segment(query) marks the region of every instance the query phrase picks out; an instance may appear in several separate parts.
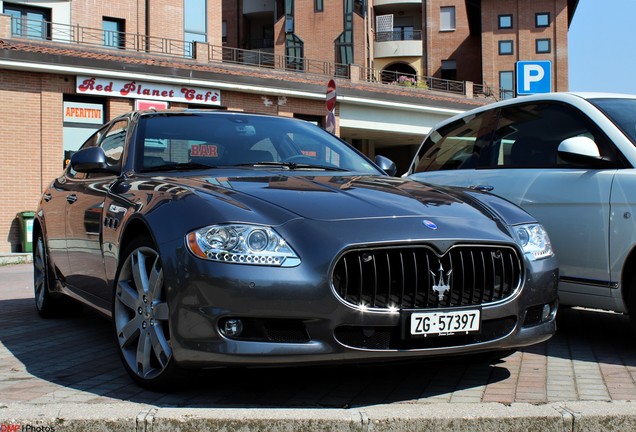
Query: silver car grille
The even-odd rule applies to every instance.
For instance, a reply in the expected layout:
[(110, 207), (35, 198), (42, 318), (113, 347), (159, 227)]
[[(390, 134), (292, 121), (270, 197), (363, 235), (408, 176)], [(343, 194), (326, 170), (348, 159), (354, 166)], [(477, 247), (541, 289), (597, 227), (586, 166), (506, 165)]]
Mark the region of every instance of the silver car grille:
[(333, 270), (332, 281), (334, 290), (343, 301), (356, 307), (386, 309), (423, 309), (480, 305), (499, 301), (511, 296), (521, 284), (523, 268), (516, 249), (508, 246), (456, 245), (440, 256), (429, 246), (411, 247), (392, 247), (349, 250), (340, 257)]

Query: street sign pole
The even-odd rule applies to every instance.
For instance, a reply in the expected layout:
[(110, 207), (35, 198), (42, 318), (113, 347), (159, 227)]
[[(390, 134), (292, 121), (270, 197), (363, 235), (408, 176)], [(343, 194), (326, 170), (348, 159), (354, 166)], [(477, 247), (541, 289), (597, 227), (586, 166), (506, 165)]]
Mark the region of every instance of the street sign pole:
[(327, 85), (326, 98), (326, 106), (328, 113), (326, 120), (326, 130), (334, 135), (336, 131), (335, 113), (334, 113), (336, 105), (337, 93), (335, 80), (331, 79)]

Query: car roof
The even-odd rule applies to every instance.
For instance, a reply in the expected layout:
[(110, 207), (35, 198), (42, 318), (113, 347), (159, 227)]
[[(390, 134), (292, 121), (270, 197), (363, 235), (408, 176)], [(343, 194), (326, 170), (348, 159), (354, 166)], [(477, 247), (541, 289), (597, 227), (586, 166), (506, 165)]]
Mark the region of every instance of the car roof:
[(139, 119), (141, 117), (149, 116), (172, 115), (172, 116), (179, 115), (195, 114), (202, 115), (218, 115), (227, 117), (229, 116), (257, 118), (255, 117), (268, 118), (272, 118), (283, 119), (293, 121), (301, 121), (301, 119), (290, 117), (280, 116), (264, 113), (240, 112), (221, 109), (209, 108), (173, 108), (169, 109), (162, 109), (158, 110), (154, 109), (140, 110), (133, 110), (120, 115), (111, 121), (116, 121), (123, 118)]
[(289, 118), (287, 117), (281, 117), (269, 114), (261, 113), (243, 112), (212, 108), (208, 109), (204, 108), (172, 108), (174, 109), (169, 109), (153, 110), (155, 109), (133, 111), (132, 113), (140, 115), (171, 115), (194, 114), (216, 115), (235, 116), (239, 117), (242, 116), (248, 117)]
[(575, 105), (580, 105), (581, 102), (586, 103), (590, 100), (604, 98), (636, 99), (636, 95), (630, 94), (595, 92), (554, 92), (549, 93), (525, 96), (520, 96), (510, 99), (502, 100), (466, 111), (444, 120), (435, 125), (434, 130), (442, 126), (446, 125), (471, 114), (475, 114), (503, 107), (516, 105), (524, 103), (542, 101), (552, 101), (569, 103)]

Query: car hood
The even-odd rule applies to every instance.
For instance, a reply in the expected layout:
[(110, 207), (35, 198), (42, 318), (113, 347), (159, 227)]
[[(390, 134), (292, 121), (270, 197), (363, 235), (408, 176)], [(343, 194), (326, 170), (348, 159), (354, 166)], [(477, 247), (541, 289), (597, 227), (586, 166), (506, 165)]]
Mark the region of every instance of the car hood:
[(472, 219), (486, 217), (490, 219), (496, 218), (495, 214), (491, 212), (477, 200), (463, 193), (458, 189), (433, 186), (407, 179), (377, 176), (341, 176), (274, 175), (270, 176), (211, 177), (207, 176), (180, 178), (179, 182), (183, 185), (195, 189), (200, 195), (222, 193), (226, 199), (231, 199), (252, 210), (265, 210), (257, 207), (271, 205), (303, 218), (319, 220), (342, 220), (380, 218), (419, 217), (446, 217)]

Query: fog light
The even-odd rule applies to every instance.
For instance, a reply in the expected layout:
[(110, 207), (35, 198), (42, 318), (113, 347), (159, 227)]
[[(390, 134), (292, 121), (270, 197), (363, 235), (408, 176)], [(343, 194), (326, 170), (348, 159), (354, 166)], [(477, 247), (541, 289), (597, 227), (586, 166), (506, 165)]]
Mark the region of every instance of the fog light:
[(550, 316), (551, 312), (551, 307), (548, 303), (543, 306), (541, 318), (542, 322), (544, 322), (548, 320)]
[(242, 333), (243, 329), (243, 322), (239, 319), (227, 319), (224, 323), (221, 329), (222, 333), (226, 336), (231, 337), (238, 337)]

